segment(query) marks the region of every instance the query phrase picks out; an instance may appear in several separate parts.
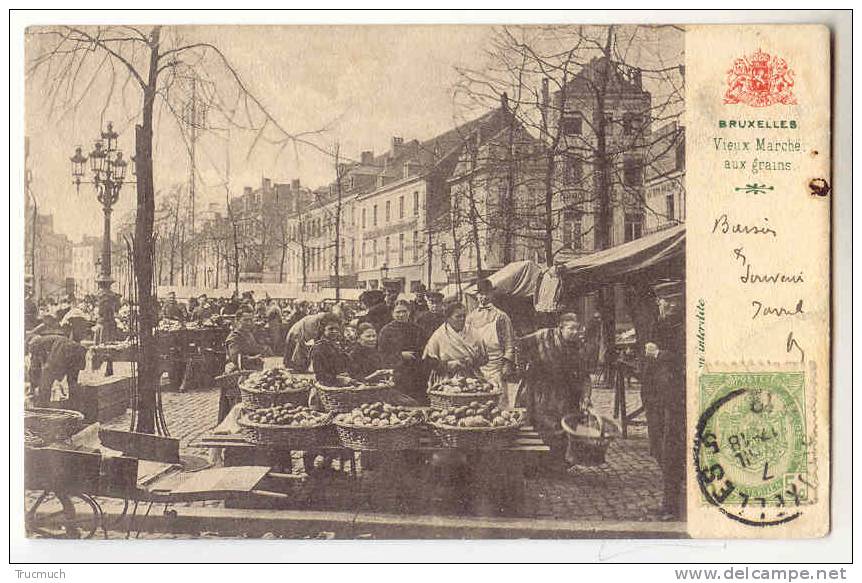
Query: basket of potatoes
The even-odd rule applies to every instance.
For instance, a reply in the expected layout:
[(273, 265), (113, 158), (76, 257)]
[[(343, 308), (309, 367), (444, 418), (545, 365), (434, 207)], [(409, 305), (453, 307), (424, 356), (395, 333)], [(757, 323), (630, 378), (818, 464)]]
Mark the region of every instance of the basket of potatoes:
[(439, 409), (468, 405), (472, 402), (493, 400), (498, 401), (503, 392), (490, 382), (475, 377), (453, 376), (437, 383), (428, 390), (429, 400), (432, 408)]
[(431, 410), (428, 421), (444, 447), (468, 449), (498, 449), (508, 446), (523, 423), (523, 413), (519, 410), (500, 410), (495, 399), (484, 401), (474, 401), (466, 405)]
[(379, 402), (365, 403), (348, 412), (337, 415), (333, 421), (340, 441), (346, 447), (357, 450), (393, 450), (412, 449), (418, 447), (425, 418), (421, 409)]
[(242, 429), (244, 434), (251, 442), (266, 445), (276, 445), (294, 449), (334, 445), (334, 439), (331, 414), (317, 411), (303, 405), (295, 405), (291, 402), (267, 407), (251, 409), (244, 409), (237, 422)]
[(298, 403), (307, 404), (311, 390), (317, 383), (311, 379), (298, 376), (283, 368), (274, 368), (250, 373), (239, 385), (243, 406), (248, 409), (262, 408), (289, 403)]

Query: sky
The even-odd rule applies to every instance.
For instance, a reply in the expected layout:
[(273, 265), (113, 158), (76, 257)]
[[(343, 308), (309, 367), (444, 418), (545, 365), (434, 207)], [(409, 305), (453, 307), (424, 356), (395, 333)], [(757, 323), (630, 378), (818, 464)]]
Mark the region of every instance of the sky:
[[(487, 62), (486, 52), (492, 32), (489, 26), (376, 26), (170, 27), (162, 34), (166, 45), (208, 41), (218, 46), (248, 89), (287, 132), (301, 134), (324, 150), (330, 150), (337, 141), (344, 156), (355, 159), (361, 150), (386, 151), (393, 136), (423, 140), (443, 132), (464, 120), (464, 110), (453, 100), (453, 87), (459, 78), (455, 67), (482, 68)], [(68, 97), (78, 105), (66, 109), (48, 100), (46, 88), (56, 74), (43, 69), (27, 76), (25, 110), (30, 149), (31, 188), (42, 212), (53, 212), (55, 229), (78, 241), (85, 234), (99, 235), (101, 227), (101, 212), (91, 185), (82, 185), (78, 193), (71, 181), (69, 158), (78, 144), (88, 153), (100, 127), (110, 119), (120, 134), (119, 143), (128, 156), (132, 153), (136, 118), (140, 108), (140, 91), (132, 84), (112, 83), (110, 68), (104, 67), (89, 84), (91, 69), (84, 68)], [(202, 210), (210, 201), (224, 205), (227, 159), (230, 167), (229, 184), (234, 195), (245, 186), (258, 186), (263, 176), (282, 183), (295, 178), (312, 187), (328, 184), (334, 175), (333, 159), (315, 148), (293, 143), (283, 149), (259, 140), (252, 150), (255, 133), (234, 127), (227, 132), (216, 111), (207, 121), (216, 128), (202, 132), (197, 143), (197, 205)], [(157, 191), (189, 180), (188, 150), (175, 116), (163, 105), (155, 112), (154, 171)], [(638, 45), (631, 57), (656, 65), (656, 46), (671, 59), (682, 59), (682, 35), (670, 32), (652, 38), (652, 44)], [(201, 67), (211, 74), (215, 87), (229, 87), (218, 94), (230, 101), (235, 84), (212, 56)], [(134, 185), (125, 185), (114, 216), (121, 216), (134, 208)], [(28, 63), (48, 46), (46, 37), (30, 36), (25, 47)], [(129, 58), (143, 69), (145, 55), (136, 53)], [(175, 104), (180, 91), (175, 89), (170, 99)]]

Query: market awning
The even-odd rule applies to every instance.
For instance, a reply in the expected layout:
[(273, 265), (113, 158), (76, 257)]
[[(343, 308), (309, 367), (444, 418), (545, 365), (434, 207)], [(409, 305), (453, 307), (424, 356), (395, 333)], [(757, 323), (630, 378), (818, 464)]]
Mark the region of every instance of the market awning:
[(672, 262), (677, 262), (684, 269), (685, 237), (685, 225), (679, 225), (643, 237), (630, 242), (562, 263), (563, 275), (570, 287), (577, 288), (584, 288), (623, 281), (639, 273), (663, 266), (670, 266)]
[[(496, 272), (487, 277), (494, 287), (496, 292), (510, 297), (531, 298), (535, 295), (536, 288), (544, 270), (542, 266), (532, 261), (516, 261), (508, 264)], [(463, 293), (472, 296), (476, 295), (476, 284), (464, 287)]]

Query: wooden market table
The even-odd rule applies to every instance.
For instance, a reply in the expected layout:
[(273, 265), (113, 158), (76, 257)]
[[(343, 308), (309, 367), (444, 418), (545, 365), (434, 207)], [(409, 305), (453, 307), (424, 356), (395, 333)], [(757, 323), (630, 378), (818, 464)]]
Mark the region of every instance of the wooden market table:
[[(340, 504), (346, 508), (368, 508), (383, 487), (392, 491), (396, 507), (407, 513), (414, 509), (424, 510), (431, 497), (451, 503), (452, 512), (459, 514), (517, 515), (523, 509), (526, 478), (551, 450), (532, 426), (522, 426), (508, 444), (498, 449), (469, 450), (444, 447), (430, 429), (422, 433), (417, 448), (397, 451), (369, 450), (357, 451), (339, 444), (334, 431), (330, 441), (316, 445), (315, 451), (341, 463), (342, 472), (311, 472), (312, 492), (303, 492), (297, 499), (304, 510), (331, 508)], [(192, 443), (193, 447), (222, 449), (224, 466), (268, 466), (276, 476), (298, 476), (297, 464), (302, 463), (301, 452), (283, 447), (252, 443), (242, 434), (204, 434)], [(340, 483), (344, 494), (339, 501), (327, 496), (325, 490), (336, 485), (326, 483), (327, 476)], [(302, 482), (285, 482), (291, 489), (282, 493), (295, 497)], [(449, 469), (440, 469), (439, 459), (450, 459)], [(270, 484), (270, 490), (277, 489), (279, 484)]]

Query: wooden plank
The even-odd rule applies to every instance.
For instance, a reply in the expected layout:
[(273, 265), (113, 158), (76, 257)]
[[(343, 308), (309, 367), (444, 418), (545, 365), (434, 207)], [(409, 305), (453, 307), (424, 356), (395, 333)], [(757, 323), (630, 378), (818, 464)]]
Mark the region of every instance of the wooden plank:
[(176, 474), (159, 481), (157, 485), (151, 489), (155, 492), (165, 494), (208, 494), (212, 495), (234, 493), (246, 493), (252, 491), (257, 484), (270, 472), (270, 466), (234, 466), (230, 467), (208, 469), (195, 472)]

